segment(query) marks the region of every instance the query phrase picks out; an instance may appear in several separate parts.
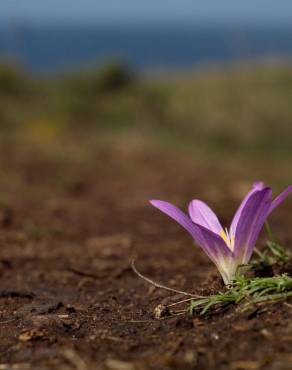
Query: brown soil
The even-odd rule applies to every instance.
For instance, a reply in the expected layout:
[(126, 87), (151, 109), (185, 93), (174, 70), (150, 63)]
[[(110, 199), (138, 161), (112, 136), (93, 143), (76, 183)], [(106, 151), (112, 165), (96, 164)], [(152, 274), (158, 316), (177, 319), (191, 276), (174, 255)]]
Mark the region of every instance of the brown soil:
[[(148, 153), (142, 150), (128, 150), (122, 146), (110, 151), (104, 146), (79, 149), (77, 145), (66, 152), (59, 149), (41, 150), (34, 146), (11, 143), (1, 143), (0, 189), (0, 369), (79, 369), (121, 370), (160, 369), (275, 370), (292, 369), (292, 306), (284, 302), (259, 306), (244, 313), (233, 307), (222, 313), (205, 318), (198, 316), (190, 317), (186, 314), (155, 319), (152, 313), (157, 305), (181, 298), (147, 284), (133, 273), (129, 264), (134, 257), (138, 269), (150, 278), (175, 288), (199, 293), (215, 291), (221, 283), (215, 268), (181, 228), (148, 204), (148, 199), (159, 198), (172, 201), (181, 206), (194, 197), (203, 198), (219, 209), (220, 218), (227, 224), (239, 199), (249, 184), (232, 168), (226, 171), (200, 161), (195, 162), (160, 153)], [(287, 217), (292, 207), (288, 201), (273, 217), (273, 226), (283, 243), (291, 243), (291, 219)]]

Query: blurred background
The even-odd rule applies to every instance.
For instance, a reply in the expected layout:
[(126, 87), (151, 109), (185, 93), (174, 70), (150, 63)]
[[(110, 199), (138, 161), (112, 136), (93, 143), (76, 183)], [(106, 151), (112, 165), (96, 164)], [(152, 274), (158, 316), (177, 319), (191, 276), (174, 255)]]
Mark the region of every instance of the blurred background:
[[(60, 151), (65, 153), (71, 142), (89, 153), (91, 147), (122, 148), (126, 150), (141, 150), (150, 153), (168, 152), (208, 163), (220, 160), (221, 164), (237, 167), (241, 160), (266, 169), (274, 163), (277, 170), (277, 179), (281, 179), (281, 170), (286, 180), (292, 153), (292, 63), (292, 5), (290, 1), (250, 0), (243, 2), (224, 0), (218, 2), (210, 0), (198, 1), (150, 0), (146, 2), (105, 0), (95, 1), (53, 0), (49, 2), (2, 0), (0, 7), (0, 130), (2, 140), (35, 141), (40, 148), (49, 147), (55, 152), (57, 143), (61, 143)], [(244, 176), (254, 178), (253, 173), (248, 171)]]

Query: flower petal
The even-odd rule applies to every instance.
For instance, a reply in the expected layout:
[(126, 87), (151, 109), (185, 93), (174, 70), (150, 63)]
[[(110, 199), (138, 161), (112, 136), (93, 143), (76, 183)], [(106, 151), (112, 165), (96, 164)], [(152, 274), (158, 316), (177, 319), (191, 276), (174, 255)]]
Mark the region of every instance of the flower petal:
[(170, 203), (164, 201), (158, 200), (151, 200), (150, 203), (176, 221), (190, 233), (193, 238), (197, 243), (204, 251), (208, 256), (216, 265), (220, 264), (221, 260), (227, 257), (232, 257), (232, 253), (226, 245), (221, 237), (215, 233), (200, 225), (192, 222), (189, 216), (187, 215), (175, 206)]
[(234, 237), (236, 233), (236, 229), (242, 212), (246, 204), (249, 199), (256, 191), (261, 190), (264, 188), (264, 183), (259, 181), (260, 182), (257, 182), (253, 183), (252, 188), (247, 194), (244, 198), (234, 216), (230, 227), (230, 236), (233, 237)]
[(236, 229), (234, 250), (235, 258), (242, 264), (247, 263), (251, 257), (256, 240), (269, 213), (271, 205), (271, 190), (268, 186), (260, 190), (256, 190), (250, 195), (241, 212)]
[(269, 213), (273, 211), (276, 207), (280, 205), (292, 191), (292, 185), (290, 185), (272, 201)]
[(216, 215), (209, 206), (205, 203), (199, 200), (192, 200), (190, 203), (188, 208), (189, 214), (193, 222), (205, 227), (206, 228), (212, 231), (217, 234), (221, 234), (220, 233), (223, 229)]

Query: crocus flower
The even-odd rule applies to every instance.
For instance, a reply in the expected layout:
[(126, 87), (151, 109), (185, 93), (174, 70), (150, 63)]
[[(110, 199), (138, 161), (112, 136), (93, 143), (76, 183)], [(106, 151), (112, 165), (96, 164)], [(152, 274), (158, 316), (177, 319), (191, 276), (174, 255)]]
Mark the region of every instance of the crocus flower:
[(230, 284), (234, 278), (238, 266), (248, 263), (250, 259), (258, 237), (261, 230), (268, 216), (292, 191), (292, 184), (273, 200), (271, 196), (272, 192), (271, 188), (266, 186), (261, 182), (256, 182), (243, 200), (234, 216), (229, 229), (223, 228), (215, 214), (208, 205), (199, 200), (192, 200), (189, 205), (188, 210), (189, 216), (175, 206), (167, 202), (159, 200), (151, 200), (150, 203), (164, 213), (176, 221), (189, 232), (198, 246), (200, 246), (217, 267), (223, 279), (225, 284)]

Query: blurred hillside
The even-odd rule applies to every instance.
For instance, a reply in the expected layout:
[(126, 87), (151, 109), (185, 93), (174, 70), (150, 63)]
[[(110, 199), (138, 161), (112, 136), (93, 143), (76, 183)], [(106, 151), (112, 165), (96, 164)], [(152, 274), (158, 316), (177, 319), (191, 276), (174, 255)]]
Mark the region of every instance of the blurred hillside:
[(223, 69), (204, 69), (193, 73), (161, 74), (146, 76), (138, 75), (126, 66), (116, 62), (110, 62), (91, 70), (72, 72), (49, 79), (32, 77), (18, 66), (2, 62), (0, 66), (0, 125), (1, 135), (40, 135), (44, 140), (66, 135), (92, 136), (100, 138), (104, 136), (132, 138), (136, 137), (151, 144), (168, 146), (172, 148), (205, 152), (259, 155), (266, 157), (281, 156), (290, 157), (292, 153), (292, 104), (292, 67), (288, 64), (240, 65)]

